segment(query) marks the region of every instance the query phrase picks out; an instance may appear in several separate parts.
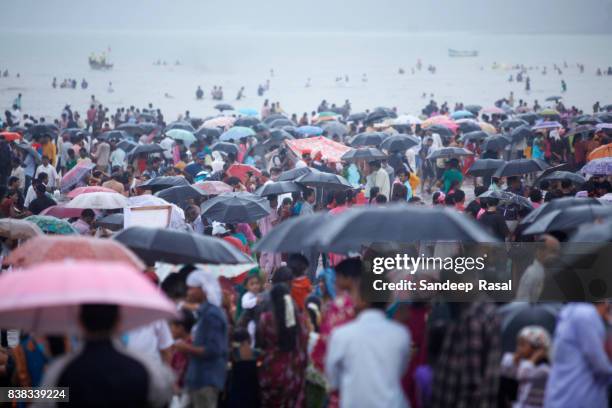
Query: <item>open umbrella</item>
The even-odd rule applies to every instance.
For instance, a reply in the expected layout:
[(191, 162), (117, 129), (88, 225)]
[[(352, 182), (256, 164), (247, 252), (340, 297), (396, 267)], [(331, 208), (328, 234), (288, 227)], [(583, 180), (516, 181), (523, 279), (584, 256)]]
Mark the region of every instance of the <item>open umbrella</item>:
[(608, 175), (612, 174), (612, 157), (601, 158), (592, 160), (585, 165), (580, 171), (584, 174), (599, 175)]
[(224, 103), (220, 103), (216, 105), (213, 107), (221, 112), (226, 111), (234, 110), (234, 107), (232, 105)]
[(529, 209), (533, 209), (533, 205), (527, 198), (513, 193), (508, 191), (501, 191), (489, 190), (478, 196), (481, 200), (482, 199), (492, 198), (498, 200), (501, 205), (506, 206), (516, 206), (525, 208)]
[(118, 231), (122, 229), (124, 225), (124, 217), (122, 213), (114, 213), (109, 215), (108, 215), (97, 220), (95, 222), (96, 227), (104, 228), (108, 229), (112, 231)]
[(0, 219), (0, 237), (4, 237), (13, 240), (25, 240), (43, 234), (43, 231), (34, 223), (23, 220), (21, 220), (10, 218)]
[(551, 108), (548, 108), (541, 110), (537, 113), (541, 116), (560, 116), (560, 113), (556, 110)]
[(71, 191), (67, 194), (67, 197), (72, 199), (82, 194), (98, 192), (101, 192), (116, 193), (116, 191), (109, 188), (107, 188), (100, 186), (86, 186), (84, 187), (80, 187), (75, 189)]
[(470, 119), (460, 119), (462, 120), (457, 120), (456, 122), (458, 126), (458, 130), (462, 133), (466, 133), (478, 131), (481, 131), (482, 129), (478, 122), (474, 120)]
[(396, 115), (394, 116), (391, 112), (387, 111), (379, 110), (380, 111), (376, 111), (370, 112), (364, 120), (363, 119), (364, 123), (370, 124), (381, 121), (387, 118), (394, 118), (398, 116)]
[(481, 113), (492, 115), (494, 114), (497, 115), (505, 115), (506, 113), (504, 110), (495, 106), (490, 106), (492, 107), (483, 108), (481, 111)]
[(113, 236), (113, 239), (128, 247), (149, 265), (155, 262), (164, 262), (174, 264), (210, 263), (217, 264), (234, 264), (252, 262), (250, 258), (222, 239), (188, 232), (160, 228), (130, 227)]
[(211, 146), (212, 151), (219, 151), (223, 152), (227, 154), (232, 154), (237, 155), (238, 153), (238, 147), (236, 144), (227, 142), (217, 142)]
[(561, 96), (550, 96), (546, 98), (545, 101), (550, 101), (557, 102), (564, 98)]
[(117, 147), (123, 150), (124, 152), (129, 153), (137, 146), (137, 143), (134, 142), (130, 140), (123, 140), (117, 144)]
[(61, 236), (41, 235), (31, 239), (13, 251), (6, 259), (6, 263), (21, 268), (26, 268), (39, 263), (66, 260), (88, 260), (122, 262), (127, 263), (139, 270), (144, 270), (145, 266), (136, 255), (122, 245), (112, 240), (81, 236)]
[(40, 213), (42, 215), (65, 219), (70, 218), (76, 218), (80, 217), (84, 209), (85, 208), (69, 208), (64, 205), (55, 205), (47, 208)]
[(384, 139), (379, 147), (389, 152), (405, 151), (411, 148), (420, 144), (420, 140), (416, 136), (410, 135), (405, 135), (402, 134), (398, 135), (394, 135)]
[(501, 122), (499, 126), (500, 128), (505, 129), (512, 129), (516, 128), (520, 126), (529, 126), (528, 122), (522, 119), (514, 118), (516, 119), (507, 119)]
[(553, 231), (570, 231), (575, 229), (582, 225), (592, 223), (603, 220), (609, 220), (612, 216), (612, 206), (604, 205), (579, 205), (581, 206), (570, 207), (551, 211), (546, 214), (541, 216), (523, 232), (523, 235), (530, 235), (541, 234)]
[(141, 271), (125, 263), (118, 262), (84, 261), (43, 262), (19, 272), (0, 275), (0, 326), (18, 329), (38, 334), (76, 335), (80, 333), (79, 315), (80, 305), (87, 304), (99, 304), (118, 305), (120, 308), (119, 333), (159, 320), (173, 318), (176, 314), (175, 305), (160, 292), (145, 276)]
[(422, 124), (422, 120), (416, 116), (412, 115), (404, 114), (406, 115), (400, 115), (396, 118), (391, 121), (392, 125), (403, 125), (407, 126), (418, 125)]
[(432, 134), (437, 133), (442, 137), (447, 139), (452, 137), (454, 135), (454, 131), (447, 127), (443, 125), (439, 124), (433, 124), (427, 128), (428, 131), (432, 133)]
[(50, 233), (54, 234), (65, 235), (78, 234), (78, 232), (73, 228), (71, 224), (66, 221), (65, 220), (49, 216), (35, 215), (31, 215), (23, 220), (36, 224), (44, 233)]
[(465, 141), (472, 140), (478, 142), (484, 140), (490, 136), (489, 134), (481, 130), (476, 130), (478, 131), (473, 131), (461, 134), (460, 140)]
[(266, 117), (263, 121), (265, 124), (269, 125), (274, 121), (278, 119), (288, 119), (285, 115), (278, 113), (274, 113), (276, 114), (272, 114)]
[(234, 123), (235, 126), (248, 127), (252, 127), (259, 124), (260, 120), (253, 116), (246, 116), (244, 117), (238, 118)]
[(493, 134), (497, 133), (497, 130), (494, 125), (491, 124), (483, 121), (480, 121), (476, 123), (482, 128), (480, 129), (488, 133)]
[(310, 187), (321, 188), (327, 190), (347, 190), (352, 188), (351, 184), (343, 177), (335, 174), (317, 171), (314, 171), (303, 175), (296, 179), (295, 181)]
[(171, 206), (170, 222), (169, 227), (175, 229), (185, 229), (185, 218), (184, 211), (176, 205), (168, 202), (160, 197), (148, 194), (143, 194), (145, 195), (133, 196), (128, 198), (129, 207), (137, 207), (160, 206)]
[(154, 193), (166, 189), (173, 187), (180, 186), (189, 186), (189, 182), (183, 177), (177, 176), (161, 176), (163, 177), (158, 177), (148, 180), (144, 183), (138, 186), (140, 188), (144, 188), (150, 190)]
[(143, 145), (138, 145), (132, 150), (129, 153), (130, 156), (134, 156), (140, 154), (147, 154), (160, 153), (164, 152), (164, 150), (160, 145), (156, 144), (145, 144)]
[(533, 133), (530, 127), (526, 125), (520, 125), (512, 130), (510, 133), (510, 136), (513, 142), (519, 142), (524, 139), (532, 136), (534, 134)]
[(188, 131), (193, 133), (195, 130), (190, 122), (182, 121), (178, 121), (168, 124), (164, 130), (165, 134), (171, 130), (175, 129)]
[(66, 208), (97, 209), (118, 209), (127, 206), (127, 197), (114, 191), (112, 192), (95, 192), (79, 195), (65, 205)]
[(131, 134), (125, 131), (121, 130), (113, 130), (105, 132), (104, 132), (96, 136), (97, 139), (106, 141), (111, 140), (118, 140), (131, 139), (133, 138)]
[(169, 202), (177, 205), (181, 207), (190, 199), (200, 199), (206, 195), (202, 190), (192, 185), (183, 185), (181, 186), (176, 186), (165, 189), (157, 192), (155, 195)]
[(341, 160), (349, 162), (363, 160), (367, 161), (386, 159), (388, 156), (378, 149), (370, 147), (361, 147), (363, 148), (352, 149), (348, 151), (342, 155)]
[(219, 138), (221, 134), (221, 132), (218, 128), (200, 127), (195, 134), (196, 138), (201, 139), (207, 138), (208, 137), (213, 139), (214, 140)]
[(61, 182), (61, 192), (66, 193), (79, 183), (96, 165), (88, 161), (82, 161), (84, 162), (77, 163), (77, 165), (63, 175)]
[(568, 180), (577, 185), (581, 185), (585, 183), (586, 179), (577, 173), (573, 173), (568, 171), (555, 171), (538, 180), (540, 183), (545, 180), (548, 181), (557, 181)]
[(254, 117), (258, 115), (259, 113), (259, 111), (257, 109), (253, 108), (240, 108), (239, 110), (238, 108), (238, 113), (250, 117)]
[(533, 126), (540, 117), (538, 114), (531, 112), (527, 113), (524, 113), (516, 116), (518, 117), (516, 118), (526, 121), (529, 125)]
[(347, 121), (352, 122), (357, 122), (362, 121), (367, 118), (367, 113), (363, 112), (359, 112), (351, 114), (347, 117)]
[(460, 119), (470, 118), (474, 118), (475, 116), (472, 112), (465, 110), (458, 110), (460, 111), (456, 111), (451, 114), (451, 118), (455, 120)]
[(318, 136), (322, 134), (324, 130), (320, 127), (316, 126), (301, 126), (297, 128), (297, 132), (301, 135), (306, 136)]
[(531, 224), (540, 218), (551, 212), (571, 207), (574, 207), (586, 205), (596, 205), (594, 206), (602, 205), (602, 202), (594, 198), (586, 198), (565, 197), (561, 198), (555, 199), (545, 203), (527, 215), (519, 224)]
[(255, 135), (255, 131), (249, 127), (235, 126), (225, 132), (220, 136), (219, 140), (224, 141), (238, 141), (242, 138), (246, 138)]
[(580, 115), (578, 116), (573, 118), (572, 121), (573, 122), (579, 125), (595, 125), (601, 122), (598, 118), (591, 115)]
[(297, 192), (301, 192), (305, 189), (298, 184), (292, 181), (279, 181), (275, 182), (271, 182), (263, 185), (256, 190), (254, 194), (264, 197), (272, 195), (278, 195), (288, 193)]
[(515, 176), (532, 173), (538, 172), (546, 169), (548, 166), (546, 163), (536, 159), (519, 159), (513, 160), (507, 162), (499, 168), (493, 175), (495, 177), (504, 177)]
[(299, 167), (293, 169), (282, 172), (279, 176), (278, 181), (291, 181), (295, 180), (304, 175), (310, 173), (314, 171), (316, 171), (309, 167)]
[(279, 118), (267, 124), (272, 128), (280, 128), (286, 126), (295, 126), (296, 124), (292, 121), (286, 118)]
[(468, 169), (467, 174), (477, 177), (489, 177), (500, 167), (506, 162), (501, 159), (476, 159), (470, 168)]
[(328, 137), (332, 137), (335, 135), (339, 137), (343, 137), (349, 133), (349, 130), (346, 125), (336, 121), (331, 121), (327, 122), (323, 122), (320, 126)]
[(536, 123), (532, 128), (532, 130), (536, 130), (555, 129), (561, 128), (564, 126), (563, 125), (556, 121), (542, 121), (544, 122)]
[(231, 127), (234, 123), (236, 119), (230, 116), (220, 116), (208, 120), (204, 122), (202, 126), (206, 128), (215, 128), (217, 127), (222, 128), (226, 128)]
[(249, 175), (261, 176), (262, 172), (255, 167), (247, 164), (234, 163), (227, 169), (226, 173), (230, 176), (236, 177), (240, 179), (242, 183), (246, 183), (248, 179)]
[(380, 146), (381, 142), (389, 136), (385, 133), (379, 132), (365, 132), (356, 135), (350, 142), (349, 145), (353, 147), (368, 146)]
[(202, 216), (211, 220), (228, 223), (232, 223), (253, 222), (268, 215), (272, 211), (267, 200), (257, 195), (240, 191), (239, 193), (225, 193), (211, 199), (203, 203), (201, 207), (201, 212)]
[(612, 157), (612, 143), (609, 143), (601, 146), (590, 152), (587, 158), (587, 161), (591, 161), (591, 160), (604, 158), (608, 157)]
[(555, 329), (560, 305), (548, 303), (513, 302), (502, 306), (498, 311), (502, 319), (501, 329), (502, 331), (502, 350), (505, 352), (514, 352), (516, 349), (516, 343), (519, 332), (525, 327), (535, 325), (544, 327), (552, 337)]
[(498, 151), (503, 150), (509, 143), (510, 145), (510, 140), (506, 137), (502, 135), (492, 135), (483, 140), (481, 147), (482, 151)]
[(471, 112), (472, 113), (477, 116), (480, 111), (482, 110), (482, 106), (474, 104), (470, 104), (472, 105), (466, 105), (465, 104), (464, 109)]
[(454, 158), (464, 156), (473, 156), (474, 153), (464, 148), (452, 147), (444, 147), (432, 151), (426, 158), (430, 160), (442, 158)]
[(233, 190), (231, 186), (221, 181), (205, 181), (199, 182), (194, 184), (193, 186), (203, 191), (205, 195), (219, 195), (219, 194), (232, 192)]
[(197, 140), (193, 132), (181, 129), (172, 129), (165, 133), (169, 137), (175, 140), (179, 140), (183, 142), (187, 148)]
[(330, 220), (332, 216), (325, 213), (316, 213), (292, 218), (279, 224), (273, 228), (271, 232), (263, 236), (261, 240), (257, 242), (253, 249), (254, 251), (260, 252), (299, 253), (311, 249), (317, 249), (317, 241), (312, 239), (314, 236), (313, 232), (318, 230)]
[(123, 131), (128, 133), (134, 136), (140, 136), (146, 133), (148, 133), (144, 128), (144, 127), (137, 125), (139, 124), (127, 123), (123, 123), (116, 127), (115, 130)]
[(22, 135), (20, 133), (14, 132), (0, 132), (0, 137), (9, 142), (11, 142), (22, 139)]
[(26, 143), (17, 143), (15, 146), (19, 149), (25, 152), (32, 157), (37, 165), (41, 163), (41, 157), (40, 155), (30, 144)]

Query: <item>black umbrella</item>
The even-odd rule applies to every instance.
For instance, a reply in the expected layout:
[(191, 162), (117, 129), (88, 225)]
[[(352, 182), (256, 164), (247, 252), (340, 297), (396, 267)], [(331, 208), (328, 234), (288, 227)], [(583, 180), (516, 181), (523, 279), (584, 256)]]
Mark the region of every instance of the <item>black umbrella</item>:
[(531, 137), (533, 134), (532, 130), (531, 130), (530, 126), (526, 125), (522, 125), (515, 128), (510, 132), (510, 136), (513, 142), (519, 142), (524, 139), (527, 138)]
[(583, 124), (577, 126), (569, 131), (567, 134), (568, 137), (574, 135), (572, 136), (589, 137), (595, 132), (596, 128), (595, 126), (588, 124)]
[(131, 134), (126, 131), (122, 130), (111, 130), (113, 131), (108, 131), (100, 134), (96, 136), (97, 139), (106, 141), (111, 140), (119, 140), (132, 139), (133, 137)]
[(545, 162), (535, 159), (518, 159), (516, 160), (508, 161), (496, 171), (493, 175), (495, 177), (504, 177), (515, 176), (538, 172), (546, 169), (548, 166)]
[(302, 138), (305, 136), (298, 132), (296, 127), (287, 125), (288, 126), (283, 126), (279, 129), (283, 130), (291, 135), (295, 138)]
[(222, 112), (225, 111), (235, 110), (234, 109), (234, 107), (232, 105), (224, 103), (222, 103), (215, 105), (214, 108)]
[(367, 146), (380, 146), (381, 142), (389, 136), (385, 133), (381, 132), (365, 132), (356, 135), (350, 142), (350, 146), (354, 147)]
[(219, 151), (224, 152), (227, 154), (232, 154), (237, 155), (239, 150), (237, 145), (233, 143), (225, 142), (218, 142), (214, 144), (213, 144), (211, 148), (214, 151)]
[(299, 167), (293, 169), (282, 172), (279, 176), (278, 181), (291, 181), (295, 180), (304, 175), (310, 173), (314, 171), (312, 168), (308, 167)]
[(118, 231), (123, 229), (124, 223), (124, 217), (122, 213), (114, 213), (101, 218), (95, 221), (96, 226), (99, 227), (108, 229), (112, 231)]
[(426, 158), (430, 160), (444, 158), (454, 158), (464, 156), (473, 156), (474, 153), (464, 148), (454, 147), (444, 147), (432, 151)]
[(585, 183), (586, 179), (582, 176), (580, 174), (574, 173), (567, 171), (555, 171), (539, 179), (539, 183), (545, 180), (550, 181), (556, 181), (569, 180), (573, 183), (577, 185), (581, 185)]
[(572, 121), (580, 125), (595, 125), (602, 122), (599, 119), (591, 115), (582, 115), (575, 117)]
[(188, 199), (194, 199), (196, 200), (206, 196), (204, 191), (191, 185), (181, 185), (167, 188), (157, 192), (155, 195), (171, 203), (178, 205), (179, 207), (183, 207)]
[(197, 129), (203, 124), (204, 120), (205, 119), (193, 117), (189, 119), (189, 121), (194, 128), (195, 129)]
[[(458, 123), (458, 128), (461, 133), (468, 133), (472, 132), (481, 131), (481, 127), (476, 122), (469, 120), (471, 121), (463, 121)], [(446, 131), (443, 132), (447, 133)]]
[(146, 112), (144, 111), (140, 113), (139, 118), (145, 119), (146, 121), (153, 122), (156, 120), (157, 116), (156, 114), (151, 111), (152, 112)]
[(258, 118), (250, 116), (244, 116), (246, 117), (241, 117), (237, 119), (234, 123), (234, 126), (252, 127), (260, 123), (260, 121)]
[(219, 264), (236, 264), (252, 262), (252, 260), (227, 242), (218, 238), (171, 229), (136, 227), (130, 227), (116, 234), (113, 238), (129, 248), (148, 264), (153, 264), (158, 261), (174, 264), (192, 264), (196, 263)]
[(30, 127), (27, 131), (35, 138), (43, 136), (54, 136), (59, 133), (59, 129), (56, 124), (50, 123), (40, 123), (42, 124), (37, 124)]
[(164, 150), (160, 145), (156, 144), (146, 144), (144, 145), (137, 145), (130, 153), (130, 155), (145, 154), (149, 154), (160, 153), (164, 152)]
[(426, 130), (432, 133), (437, 133), (442, 137), (447, 139), (453, 136), (453, 134), (452, 130), (440, 124), (434, 124), (430, 126), (429, 125)]
[(468, 170), (466, 173), (476, 177), (489, 177), (500, 167), (505, 164), (505, 161), (500, 159), (477, 159)]
[(277, 113), (276, 114), (272, 114), (266, 117), (263, 121), (263, 123), (269, 126), (274, 121), (278, 119), (288, 119), (285, 115)]
[(328, 121), (321, 124), (320, 123), (320, 127), (324, 130), (324, 134), (329, 137), (336, 135), (340, 137), (347, 135), (349, 131), (346, 125), (336, 121)]
[(195, 135), (197, 139), (209, 137), (215, 140), (219, 138), (222, 132), (217, 128), (210, 128), (202, 127), (198, 129), (194, 135)]
[(502, 319), (502, 323), (501, 327), (502, 333), (502, 351), (507, 352), (514, 352), (516, 349), (516, 342), (519, 332), (525, 327), (534, 325), (541, 326), (546, 329), (551, 337), (554, 332), (560, 305), (547, 303), (513, 302), (500, 307), (498, 311)]
[(484, 151), (499, 151), (504, 149), (511, 142), (506, 136), (500, 135), (492, 135), (483, 140), (480, 148)]
[(358, 112), (349, 115), (346, 120), (350, 122), (357, 122), (362, 121), (366, 118), (368, 114), (364, 112)]
[(115, 128), (115, 130), (124, 131), (130, 134), (135, 136), (139, 136), (149, 132), (143, 127), (137, 124), (127, 123), (123, 123)]
[(557, 102), (564, 98), (561, 96), (550, 96), (546, 98), (545, 101), (552, 101)]
[(268, 215), (272, 210), (269, 205), (268, 200), (257, 195), (244, 192), (236, 193), (224, 193), (205, 202), (201, 205), (201, 212), (202, 216), (211, 220), (228, 223), (234, 223), (253, 222)]
[(464, 109), (472, 113), (476, 116), (478, 116), (479, 112), (482, 110), (482, 106), (473, 104), (472, 105), (468, 105), (464, 106)]
[(513, 129), (520, 126), (528, 126), (529, 124), (528, 122), (522, 119), (506, 119), (500, 123), (500, 128), (505, 129)]
[(587, 198), (565, 197), (561, 198), (555, 199), (545, 203), (527, 215), (521, 222), (521, 224), (530, 224), (532, 223), (541, 217), (555, 210), (568, 208), (570, 207), (586, 205), (602, 205), (602, 202), (594, 198)]
[(465, 133), (461, 134), (460, 140), (464, 141), (473, 140), (477, 142), (479, 142), (485, 139), (490, 136), (489, 134), (481, 130), (476, 130), (478, 131), (472, 131)]
[(317, 231), (331, 219), (331, 216), (325, 213), (316, 213), (292, 218), (275, 226), (271, 232), (263, 236), (261, 240), (257, 242), (253, 249), (256, 252), (263, 252), (298, 253), (317, 248), (317, 243), (313, 239), (317, 235), (312, 233)]
[(185, 130), (190, 132), (195, 133), (196, 131), (190, 122), (178, 121), (177, 122), (173, 122), (167, 125), (165, 129), (164, 128), (164, 133), (165, 133), (173, 129), (178, 129)]
[(393, 116), (388, 113), (388, 112), (380, 110), (381, 111), (375, 111), (368, 114), (363, 123), (370, 124), (381, 121), (385, 119)]
[(388, 151), (389, 152), (404, 151), (409, 149), (420, 144), (420, 140), (416, 136), (410, 135), (405, 135), (401, 134), (387, 137), (382, 142), (379, 147)]
[(598, 113), (596, 116), (599, 121), (605, 123), (612, 123), (612, 113)]
[(538, 114), (530, 112), (526, 113), (524, 113), (516, 116), (519, 119), (521, 119), (525, 121), (531, 126), (535, 125), (535, 123), (540, 117)]
[(300, 192), (305, 191), (303, 187), (295, 182), (291, 181), (279, 181), (275, 182), (271, 182), (263, 185), (256, 190), (255, 194), (259, 196), (264, 197), (272, 195), (278, 195), (288, 193), (296, 192)]
[(365, 160), (368, 161), (377, 160), (381, 160), (387, 158), (387, 155), (382, 152), (378, 149), (370, 147), (361, 147), (363, 148), (352, 149), (348, 151), (342, 155), (341, 160), (350, 162), (351, 161)]
[(450, 209), (428, 208), (417, 206), (393, 205), (362, 208), (354, 208), (334, 216), (330, 221), (314, 232), (321, 248), (331, 252), (345, 253), (349, 251), (360, 250), (362, 246), (375, 242), (455, 241), (462, 242), (496, 242), (497, 240), (476, 223), (464, 215)]
[(264, 123), (259, 123), (253, 126), (252, 127), (253, 130), (258, 133), (267, 131), (269, 130), (269, 126)]
[(298, 178), (295, 181), (310, 187), (321, 188), (327, 190), (345, 190), (352, 189), (352, 187), (344, 177), (331, 173), (317, 171), (313, 171)]
[(525, 197), (513, 193), (508, 191), (500, 191), (488, 190), (477, 197), (484, 199), (491, 198), (499, 200), (499, 203), (504, 206), (516, 206), (525, 208), (529, 209), (533, 209), (533, 204)]
[(123, 150), (127, 153), (131, 152), (137, 145), (138, 144), (130, 140), (123, 140), (117, 144), (117, 147)]
[(590, 205), (580, 205), (580, 206), (564, 208), (552, 211), (540, 217), (523, 232), (523, 235), (534, 235), (554, 231), (570, 231), (575, 229), (584, 224), (591, 224), (596, 221), (605, 219), (609, 220), (612, 216), (612, 206)]
[(281, 128), (285, 126), (295, 126), (296, 124), (292, 121), (290, 119), (284, 118), (280, 118), (273, 121), (268, 124), (271, 128)]
[(11, 132), (16, 132), (21, 134), (22, 135), (27, 134), (25, 133), (30, 133), (30, 130), (27, 128), (23, 126), (13, 126), (9, 128), (10, 133)]
[(175, 176), (162, 176), (151, 179), (140, 185), (137, 187), (145, 187), (155, 193), (168, 188), (179, 186), (189, 186), (189, 182), (183, 177)]
[(90, 134), (87, 130), (79, 128), (66, 128), (61, 131), (61, 136), (68, 135), (68, 137), (72, 140), (73, 138), (80, 137), (86, 137)]

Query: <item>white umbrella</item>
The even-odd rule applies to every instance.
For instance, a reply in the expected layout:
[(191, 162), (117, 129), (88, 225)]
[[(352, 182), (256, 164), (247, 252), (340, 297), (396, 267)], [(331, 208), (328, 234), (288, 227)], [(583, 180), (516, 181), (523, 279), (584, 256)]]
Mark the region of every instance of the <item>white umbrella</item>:
[(419, 118), (413, 115), (404, 114), (406, 115), (401, 115), (394, 119), (392, 124), (399, 125), (415, 125), (420, 124), (423, 122)]
[(126, 197), (116, 192), (96, 192), (92, 193), (82, 194), (76, 197), (64, 206), (70, 208), (95, 209), (117, 209), (125, 207), (127, 205), (128, 201)]

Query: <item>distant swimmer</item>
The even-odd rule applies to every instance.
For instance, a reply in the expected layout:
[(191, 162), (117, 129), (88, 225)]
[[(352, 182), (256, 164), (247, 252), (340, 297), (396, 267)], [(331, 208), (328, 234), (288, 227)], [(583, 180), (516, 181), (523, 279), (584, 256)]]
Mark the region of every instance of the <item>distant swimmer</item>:
[(398, 70), (398, 73), (401, 75), (405, 74), (405, 73), (404, 69), (400, 67)]
[(243, 85), (239, 90), (237, 95), (236, 100), (241, 100), (244, 96), (244, 92), (245, 88)]
[(112, 82), (109, 82), (109, 84), (107, 90), (109, 93), (113, 93), (114, 91), (113, 87)]
[(196, 92), (196, 99), (199, 100), (203, 99), (204, 95), (204, 91), (202, 90), (201, 86), (198, 86)]
[(57, 88), (57, 79), (58, 78), (54, 77), (52, 82), (52, 86), (54, 89)]
[(265, 91), (264, 86), (261, 84), (260, 84), (257, 89), (257, 92), (258, 96), (263, 96)]
[(87, 89), (88, 87), (88, 83), (83, 77), (81, 84), (81, 89)]
[(531, 85), (529, 76), (527, 76), (525, 80), (525, 91), (529, 92), (531, 88)]
[(561, 90), (562, 92), (566, 92), (567, 90), (567, 85), (565, 81), (566, 80), (561, 80)]
[(165, 98), (170, 99), (174, 99), (174, 97), (168, 93), (165, 93), (164, 96)]

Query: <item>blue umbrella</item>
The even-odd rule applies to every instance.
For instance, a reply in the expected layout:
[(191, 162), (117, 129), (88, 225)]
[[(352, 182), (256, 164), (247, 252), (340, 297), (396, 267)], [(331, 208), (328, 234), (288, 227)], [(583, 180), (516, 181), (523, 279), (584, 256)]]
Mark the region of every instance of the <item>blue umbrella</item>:
[(607, 157), (603, 158), (595, 159), (586, 164), (580, 171), (585, 174), (600, 175), (608, 175), (612, 174), (612, 157)]
[(321, 135), (323, 133), (323, 129), (319, 127), (315, 126), (301, 126), (297, 128), (296, 132), (302, 135), (315, 136)]
[(241, 114), (247, 116), (257, 116), (259, 113), (257, 109), (253, 108), (241, 108), (237, 111)]
[(465, 110), (458, 110), (460, 111), (456, 111), (451, 114), (451, 118), (455, 120), (469, 118), (474, 118), (475, 116), (472, 112)]
[(545, 121), (538, 123), (532, 127), (532, 130), (547, 129), (561, 128), (563, 127), (559, 122), (555, 121)]
[(253, 136), (255, 135), (255, 132), (250, 128), (239, 126), (235, 126), (225, 132), (220, 136), (219, 140), (224, 141), (228, 141), (232, 140), (237, 141), (242, 138)]

